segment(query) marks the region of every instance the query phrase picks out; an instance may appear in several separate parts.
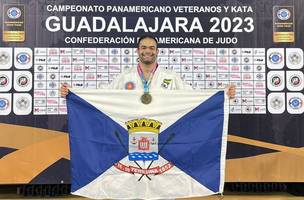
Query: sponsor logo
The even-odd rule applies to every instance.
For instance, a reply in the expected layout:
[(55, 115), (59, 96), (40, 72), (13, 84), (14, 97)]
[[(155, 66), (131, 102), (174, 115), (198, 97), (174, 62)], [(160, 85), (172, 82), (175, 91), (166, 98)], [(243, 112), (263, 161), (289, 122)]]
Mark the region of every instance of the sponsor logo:
[(52, 88), (53, 89), (57, 87), (57, 83), (55, 82), (51, 82), (48, 84), (49, 88)]
[(77, 55), (75, 54), (79, 55), (83, 55), (84, 54), (84, 50), (81, 48), (73, 48), (72, 50), (72, 54)]
[(7, 109), (9, 106), (9, 100), (5, 98), (0, 98), (0, 110), (2, 110), (2, 111)]
[(4, 75), (0, 75), (0, 87), (3, 87), (7, 86), (9, 81), (8, 82), (8, 77)]
[(232, 57), (231, 60), (232, 63), (236, 63), (240, 60), (236, 57)]
[(47, 111), (46, 109), (47, 113), (48, 114), (58, 114), (58, 108), (56, 107), (47, 107)]
[(173, 57), (172, 60), (172, 62), (176, 63), (177, 62), (180, 60), (176, 57)]
[(71, 63), (71, 59), (68, 57), (63, 57), (60, 59), (60, 63), (63, 64), (70, 64)]
[(216, 55), (216, 53), (215, 49), (209, 49), (211, 48), (207, 49), (206, 53), (208, 53), (206, 54), (210, 56), (211, 55)]
[(45, 63), (46, 62), (46, 58), (40, 58), (36, 57), (35, 60), (36, 63)]
[(112, 49), (111, 52), (111, 54), (116, 55), (118, 54), (118, 50), (116, 49)]
[(301, 98), (297, 97), (291, 97), (293, 98), (289, 99), (289, 105), (291, 108), (296, 110), (301, 108), (303, 104), (303, 102)]
[(59, 50), (55, 48), (49, 48), (48, 51), (48, 55), (53, 55), (54, 56), (55, 55), (59, 55)]
[(44, 74), (40, 73), (39, 73), (35, 75), (37, 76), (35, 77), (39, 80), (45, 79), (43, 78), (45, 77)]
[(220, 55), (224, 55), (228, 53), (227, 52), (225, 49), (221, 49), (218, 51)]
[(95, 73), (88, 73), (86, 74), (85, 75), (85, 79), (88, 80), (96, 80), (96, 78)]
[(18, 19), (21, 15), (22, 13), (20, 9), (16, 7), (12, 7), (8, 9), (7, 12), (7, 16), (11, 19)]
[[(159, 51), (160, 55), (167, 55), (168, 53), (169, 52), (165, 49), (160, 49), (160, 53)], [(186, 51), (187, 51), (187, 50), (186, 49)], [(192, 52), (191, 51), (191, 53), (192, 53)]]
[(216, 71), (216, 66), (211, 65), (207, 65), (206, 67), (205, 65), (206, 71)]
[(45, 106), (46, 104), (46, 100), (44, 99), (35, 99), (34, 102), (35, 105), (38, 106)]
[(124, 55), (125, 53), (126, 55), (130, 54), (130, 50), (129, 49), (125, 49), (124, 51)]
[(34, 90), (34, 96), (37, 97), (46, 97), (46, 91), (44, 90)]
[(29, 83), (29, 77), (25, 75), (21, 75), (17, 77), (17, 84), (21, 87), (26, 87)]
[(231, 52), (233, 53), (231, 54), (235, 54), (233, 55), (237, 54), (237, 50), (235, 49), (234, 48)]
[(95, 49), (87, 48), (85, 50), (85, 54), (97, 55), (96, 54), (96, 50)]
[(243, 65), (243, 70), (248, 72), (249, 71), (251, 70), (251, 66), (247, 65), (245, 65), (244, 67)]
[(70, 80), (71, 79), (71, 75), (69, 74), (60, 74), (60, 79), (63, 80)]
[(85, 63), (96, 63), (96, 58), (94, 57), (85, 57)]
[(43, 88), (44, 87), (44, 83), (40, 82), (37, 83), (37, 88)]
[(24, 65), (29, 63), (31, 58), (29, 54), (25, 52), (20, 52), (22, 53), (18, 53), (17, 56), (17, 62)]
[(184, 69), (185, 71), (189, 71), (190, 70), (190, 66), (186, 65), (185, 67), (184, 65)]
[(200, 73), (196, 74), (196, 76), (197, 79), (202, 79), (203, 77), (204, 76)]
[(250, 61), (248, 57), (245, 57), (244, 60), (245, 63), (248, 63)]
[(82, 72), (84, 69), (84, 67), (80, 65), (76, 65), (74, 66), (73, 67), (73, 72)]
[(29, 108), (30, 106), (30, 102), (28, 98), (25, 97), (21, 97), (17, 99), (16, 103), (16, 107), (21, 110), (25, 110)]
[(289, 10), (284, 8), (285, 9), (279, 9), (277, 12), (277, 16), (279, 19), (284, 21), (289, 19), (291, 15), (290, 11)]
[(119, 61), (120, 60), (116, 57), (115, 57), (111, 59), (111, 62), (114, 63), (118, 63)]
[(283, 104), (283, 101), (281, 97), (279, 96), (275, 96), (270, 99), (270, 104), (272, 108), (277, 110), (282, 108)]
[(278, 52), (274, 52), (270, 54), (269, 57), (269, 61), (274, 64), (278, 64), (282, 62), (282, 57), (281, 53)]
[(260, 71), (264, 68), (262, 66), (258, 65), (257, 67), (256, 65), (256, 70), (259, 71)]
[(264, 63), (264, 58), (255, 58), (255, 62), (260, 63)]
[(56, 75), (55, 74), (51, 74), (50, 77), (50, 79), (54, 80), (56, 77)]
[(234, 98), (233, 100), (232, 98), (232, 103), (236, 105), (240, 103), (239, 99), (238, 98)]
[(131, 59), (127, 57), (124, 57), (123, 60), (124, 63), (130, 63), (131, 61)]
[(4, 51), (0, 52), (0, 65), (5, 65), (9, 63), (10, 59), (10, 54)]
[(289, 54), (288, 59), (288, 60), (291, 64), (296, 65), (300, 64), (300, 63), (302, 59), (301, 55), (297, 52), (293, 52)]
[(246, 49), (242, 49), (241, 53), (243, 54), (241, 55), (251, 55), (252, 54), (252, 50)]
[(242, 71), (240, 70), (240, 66), (236, 65), (232, 65), (234, 66), (231, 66), (231, 71), (238, 72)]
[(257, 74), (256, 75), (256, 79), (261, 80), (264, 78), (264, 74), (260, 73), (259, 73)]
[(38, 72), (39, 71), (43, 71), (44, 67), (40, 65), (37, 67)]
[(300, 77), (297, 75), (292, 75), (290, 78), (290, 84), (295, 87), (298, 87), (301, 83), (302, 82)]
[(47, 105), (58, 105), (58, 101), (56, 97), (56, 99), (52, 98), (53, 99), (47, 99), (46, 103), (47, 101)]
[(214, 83), (216, 82), (211, 81), (207, 83), (208, 88), (214, 88), (216, 84)]
[(254, 54), (257, 55), (264, 55), (265, 51), (264, 49), (260, 48), (256, 49), (254, 49)]
[(246, 106), (245, 108), (245, 112), (250, 113), (254, 110), (253, 109), (252, 106)]
[(220, 65), (222, 66), (218, 66), (218, 71), (227, 71), (228, 73), (229, 69), (228, 66), (224, 65)]
[[(187, 54), (186, 55), (192, 54), (192, 50), (190, 49), (182, 49), (181, 52), (182, 56), (183, 55)], [(193, 54), (205, 55), (204, 54), (204, 50), (198, 49), (193, 49)]]
[(44, 49), (39, 48), (35, 48), (35, 54), (39, 54), (46, 55), (46, 50)]
[(34, 110), (34, 114), (37, 115), (41, 115), (46, 114), (46, 108), (44, 107), (35, 107)]
[(266, 99), (254, 99), (254, 104), (257, 105), (264, 105), (266, 101), (264, 100)]
[(106, 55), (107, 53), (108, 52), (104, 49), (98, 49), (100, 55)]
[(281, 76), (277, 75), (273, 75), (271, 78), (271, 84), (276, 87), (280, 86), (282, 84), (282, 80)]
[(243, 76), (243, 80), (252, 80), (252, 75), (249, 73), (250, 74), (244, 73)]
[(49, 92), (49, 96), (52, 97), (56, 97), (57, 96), (57, 92), (53, 90), (50, 90)]
[(228, 59), (225, 57), (219, 57), (218, 60), (218, 64), (228, 64)]
[(255, 87), (258, 88), (265, 88), (265, 82), (263, 81), (256, 81), (255, 83)]

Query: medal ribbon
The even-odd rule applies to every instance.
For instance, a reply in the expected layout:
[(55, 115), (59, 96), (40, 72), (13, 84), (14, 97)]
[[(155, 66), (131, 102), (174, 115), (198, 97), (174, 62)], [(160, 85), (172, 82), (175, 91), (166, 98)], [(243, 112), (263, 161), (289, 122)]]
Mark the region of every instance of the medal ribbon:
[(149, 93), (149, 87), (151, 83), (153, 77), (157, 68), (158, 68), (158, 64), (153, 68), (149, 76), (148, 80), (145, 79), (144, 74), (140, 65), (138, 63), (137, 70), (143, 84), (144, 88), (144, 93)]

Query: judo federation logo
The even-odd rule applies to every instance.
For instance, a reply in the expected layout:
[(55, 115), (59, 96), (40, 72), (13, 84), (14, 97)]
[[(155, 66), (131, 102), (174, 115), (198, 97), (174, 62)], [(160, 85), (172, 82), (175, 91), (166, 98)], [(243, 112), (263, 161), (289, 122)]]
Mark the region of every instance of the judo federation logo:
[(11, 19), (18, 19), (21, 15), (22, 13), (20, 9), (16, 7), (12, 7), (8, 9), (7, 12), (7, 16)]
[(129, 134), (129, 161), (138, 160), (146, 161), (151, 160), (157, 160), (158, 158), (158, 138), (159, 130), (161, 126), (161, 122), (155, 120), (149, 119), (137, 119), (126, 122), (126, 123)]

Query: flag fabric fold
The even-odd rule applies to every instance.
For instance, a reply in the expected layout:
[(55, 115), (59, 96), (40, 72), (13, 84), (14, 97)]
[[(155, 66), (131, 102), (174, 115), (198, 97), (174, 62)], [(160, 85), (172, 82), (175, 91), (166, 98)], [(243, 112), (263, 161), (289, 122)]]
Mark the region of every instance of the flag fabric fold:
[(69, 133), (71, 156), (72, 194), (98, 199), (110, 198), (117, 199), (161, 199), (204, 196), (223, 192), (224, 177), (227, 137), (228, 113), (228, 101), (225, 97), (225, 92), (213, 90), (195, 91), (151, 91), (152, 101), (149, 105), (143, 104), (140, 100), (142, 93), (138, 91), (114, 90), (73, 89), (67, 97)]

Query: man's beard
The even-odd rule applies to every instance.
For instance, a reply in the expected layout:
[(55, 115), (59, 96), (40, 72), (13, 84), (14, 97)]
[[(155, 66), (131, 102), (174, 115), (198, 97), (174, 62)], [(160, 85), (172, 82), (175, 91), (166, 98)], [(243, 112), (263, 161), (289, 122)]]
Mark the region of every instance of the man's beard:
[(141, 53), (140, 60), (143, 64), (149, 65), (152, 64), (156, 61), (156, 57), (155, 54), (151, 54), (151, 57), (154, 57), (150, 60), (145, 60), (144, 57), (146, 55), (142, 54)]

